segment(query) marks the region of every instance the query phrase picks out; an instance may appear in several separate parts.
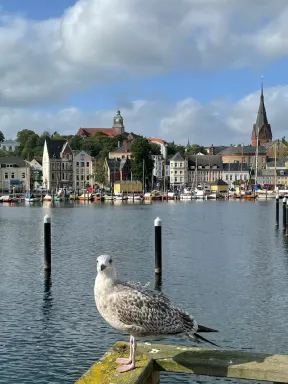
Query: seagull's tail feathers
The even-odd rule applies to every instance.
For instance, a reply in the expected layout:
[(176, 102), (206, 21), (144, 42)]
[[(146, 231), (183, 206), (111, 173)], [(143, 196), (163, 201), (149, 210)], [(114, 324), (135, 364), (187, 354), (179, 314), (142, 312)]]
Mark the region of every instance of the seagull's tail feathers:
[(198, 325), (198, 329), (197, 332), (200, 333), (206, 333), (215, 332), (219, 332), (218, 330), (204, 326), (200, 325)]
[(196, 332), (193, 336), (195, 341), (202, 342), (200, 341), (208, 343), (214, 346), (218, 347), (220, 346), (215, 343), (210, 341), (202, 336), (201, 336), (197, 333)]

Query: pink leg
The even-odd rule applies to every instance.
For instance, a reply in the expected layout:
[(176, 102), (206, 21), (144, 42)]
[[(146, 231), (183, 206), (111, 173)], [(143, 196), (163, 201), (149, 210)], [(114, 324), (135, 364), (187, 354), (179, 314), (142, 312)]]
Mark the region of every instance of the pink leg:
[(135, 364), (136, 350), (137, 345), (136, 341), (134, 337), (132, 337), (132, 346), (131, 350), (132, 350), (131, 362), (128, 363), (121, 366), (117, 369), (120, 373), (126, 372), (134, 369), (135, 368)]
[(130, 343), (129, 341), (130, 347), (130, 354), (128, 359), (126, 358), (118, 358), (116, 359), (116, 363), (122, 365), (126, 365), (131, 364), (132, 360), (132, 347), (133, 349), (132, 342), (132, 336), (130, 336)]

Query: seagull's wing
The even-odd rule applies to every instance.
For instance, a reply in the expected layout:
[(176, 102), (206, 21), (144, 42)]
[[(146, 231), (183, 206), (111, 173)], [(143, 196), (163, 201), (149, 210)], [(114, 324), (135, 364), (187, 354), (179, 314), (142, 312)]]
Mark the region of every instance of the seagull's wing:
[(167, 297), (161, 292), (154, 290), (148, 289), (149, 283), (145, 285), (144, 286), (139, 283), (131, 282), (118, 282), (122, 285), (136, 290), (140, 292), (144, 295), (148, 297), (154, 298), (164, 302), (170, 305), (171, 305), (171, 303), (168, 297)]
[[(166, 301), (154, 294), (150, 295), (145, 291), (138, 290), (124, 284), (124, 285), (118, 284), (117, 301), (116, 299), (113, 310), (115, 310), (118, 320), (122, 322), (127, 327), (129, 327), (131, 333), (143, 337), (151, 335), (159, 335), (180, 334), (187, 331), (187, 319), (183, 318), (183, 313), (177, 309), (173, 307)], [(193, 325), (193, 317), (189, 316), (189, 324), (190, 332), (194, 332)], [(197, 325), (195, 321), (195, 332), (197, 329)]]

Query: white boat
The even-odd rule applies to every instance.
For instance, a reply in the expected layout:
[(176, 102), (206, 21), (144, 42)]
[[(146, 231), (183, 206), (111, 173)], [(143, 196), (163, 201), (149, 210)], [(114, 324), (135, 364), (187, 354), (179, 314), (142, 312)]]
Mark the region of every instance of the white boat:
[(184, 190), (181, 194), (180, 192), (180, 200), (191, 200), (193, 198), (193, 194), (190, 188), (184, 188)]
[(33, 202), (39, 201), (38, 200), (38, 198), (34, 196), (34, 195), (29, 192), (25, 195), (25, 202), (30, 202), (28, 203)]
[(8, 195), (4, 195), (0, 197), (0, 201), (3, 202), (11, 202), (12, 200), (10, 196)]
[(258, 200), (259, 199), (265, 199), (276, 198), (276, 193), (277, 192), (273, 191), (257, 190), (256, 192)]
[(212, 199), (216, 200), (217, 198), (217, 194), (215, 193), (211, 193), (206, 195), (206, 199)]
[(48, 194), (47, 194), (43, 197), (43, 201), (52, 201), (52, 196)]
[(103, 196), (105, 201), (107, 200), (111, 201), (115, 199), (114, 198), (112, 195), (108, 195), (106, 194)]
[[(134, 201), (142, 201), (143, 199), (143, 197), (142, 196), (138, 194), (134, 194)], [(133, 195), (128, 195), (127, 198), (129, 201), (133, 201)]]
[(128, 200), (128, 196), (125, 196), (121, 194), (116, 194), (118, 195), (114, 195), (114, 199), (116, 200), (123, 201)]

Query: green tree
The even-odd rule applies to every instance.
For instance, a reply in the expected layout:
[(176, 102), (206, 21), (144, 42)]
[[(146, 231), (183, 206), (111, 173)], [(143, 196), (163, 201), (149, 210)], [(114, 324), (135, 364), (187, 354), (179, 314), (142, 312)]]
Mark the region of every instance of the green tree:
[(81, 136), (75, 135), (76, 136), (71, 136), (68, 140), (70, 147), (74, 150), (78, 150), (82, 149), (83, 141), (84, 140)]
[(97, 183), (106, 186), (107, 182), (107, 174), (104, 163), (105, 163), (105, 159), (101, 158), (99, 158), (95, 161), (94, 166), (94, 178), (96, 182)]
[(183, 157), (185, 154), (185, 146), (181, 145), (178, 145), (173, 142), (167, 144), (167, 156), (170, 157), (177, 153), (178, 151)]
[(132, 156), (131, 163), (131, 167), (132, 175), (134, 180), (142, 180), (143, 176), (143, 164), (146, 178), (151, 181), (151, 177), (154, 166), (153, 158), (151, 157), (152, 153), (152, 146), (147, 138), (138, 138), (132, 143), (131, 148)]
[(5, 139), (4, 135), (2, 131), (0, 131), (0, 143), (4, 141)]
[(158, 144), (154, 143), (150, 143), (151, 147), (151, 154), (154, 155), (161, 155), (161, 153), (160, 146)]
[(207, 152), (205, 148), (204, 147), (197, 144), (194, 144), (187, 147), (187, 154), (194, 155), (198, 154), (199, 153), (203, 153), (201, 154), (207, 155)]

